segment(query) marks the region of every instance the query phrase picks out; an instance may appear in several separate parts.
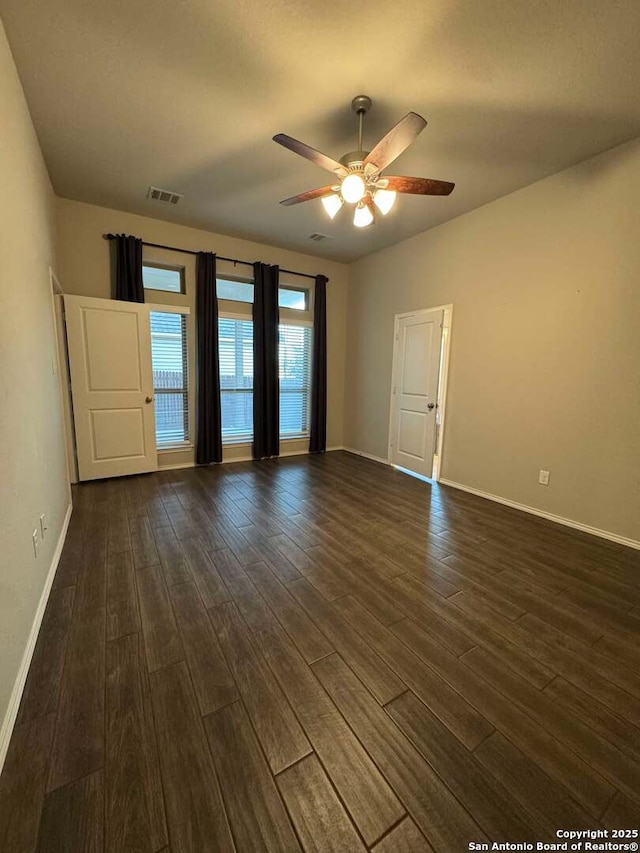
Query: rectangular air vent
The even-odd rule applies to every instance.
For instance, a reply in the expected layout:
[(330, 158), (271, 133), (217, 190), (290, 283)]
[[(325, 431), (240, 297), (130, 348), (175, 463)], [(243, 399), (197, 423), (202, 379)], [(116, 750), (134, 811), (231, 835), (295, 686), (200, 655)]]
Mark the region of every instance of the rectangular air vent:
[(165, 203), (177, 204), (184, 195), (178, 193), (152, 186), (149, 186), (147, 194), (147, 198)]
[(330, 239), (329, 235), (324, 234), (320, 233), (314, 233), (309, 236), (309, 240), (310, 239), (316, 242), (319, 242), (326, 239)]

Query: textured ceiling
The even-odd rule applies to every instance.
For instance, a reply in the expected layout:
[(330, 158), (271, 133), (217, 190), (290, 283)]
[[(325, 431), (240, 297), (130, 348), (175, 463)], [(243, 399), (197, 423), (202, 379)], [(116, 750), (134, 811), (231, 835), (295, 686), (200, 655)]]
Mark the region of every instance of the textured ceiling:
[[(345, 261), (356, 259), (422, 231), (640, 134), (640, 4), (635, 0), (430, 0), (395, 1), (245, 0), (0, 0), (0, 9), (56, 192), (61, 196), (157, 217)], [(354, 229), (348, 215), (329, 221), (318, 200), (292, 208), (280, 207), (278, 200), (329, 182), (325, 172), (270, 141), (275, 132), (285, 132), (337, 158), (356, 147), (356, 123), (349, 100), (363, 92), (375, 101), (364, 127), (367, 149), (410, 109), (422, 114), (430, 123), (412, 147), (395, 162), (391, 172), (456, 181), (456, 188), (449, 198), (400, 197), (392, 214), (367, 230)], [(145, 200), (149, 183), (185, 194), (175, 209)], [(331, 237), (318, 245), (308, 238), (315, 231)]]

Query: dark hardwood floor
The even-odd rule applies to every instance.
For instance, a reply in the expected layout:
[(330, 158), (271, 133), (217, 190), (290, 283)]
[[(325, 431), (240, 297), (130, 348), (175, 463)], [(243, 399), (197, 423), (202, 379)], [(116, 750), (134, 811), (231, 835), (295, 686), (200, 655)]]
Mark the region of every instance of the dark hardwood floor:
[(555, 841), (557, 829), (637, 828), (640, 818), (640, 553), (445, 487), (434, 487), (344, 452), (172, 472), (85, 484), (75, 488), (71, 526), (42, 626), (0, 786), (0, 850), (4, 853), (106, 853), (310, 851), (466, 852), (470, 841)]

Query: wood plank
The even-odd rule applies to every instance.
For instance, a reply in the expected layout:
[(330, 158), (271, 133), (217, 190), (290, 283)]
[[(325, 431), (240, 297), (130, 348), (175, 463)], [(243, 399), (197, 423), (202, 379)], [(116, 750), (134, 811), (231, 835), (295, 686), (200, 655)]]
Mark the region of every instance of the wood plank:
[(75, 587), (53, 587), (50, 596), (36, 644), (22, 698), (17, 721), (20, 724), (47, 714), (57, 709), (59, 693), (65, 655), (71, 624)]
[(633, 760), (640, 760), (640, 729), (621, 718), (599, 702), (559, 675), (543, 690), (544, 694), (549, 696), (553, 701), (571, 712), (571, 716), (578, 719), (609, 741)]
[(597, 817), (601, 814), (613, 795), (612, 786), (597, 773), (582, 759), (542, 727), (467, 666), (436, 643), (412, 621), (404, 620), (391, 627), (391, 631), (402, 640), (445, 679), (485, 717), (550, 776), (567, 787), (578, 801)]
[(399, 638), (385, 628), (354, 598), (346, 597), (335, 605), (364, 639), (450, 730), (468, 749), (473, 749), (492, 732), (494, 727), (439, 674), (427, 665), (404, 645)]
[(71, 628), (62, 677), (56, 730), (52, 752), (47, 790), (51, 791), (89, 774), (103, 766), (104, 760), (104, 702), (105, 680), (105, 609), (96, 612), (88, 611), (74, 616)]
[(239, 694), (207, 614), (194, 583), (179, 584), (171, 588), (170, 595), (178, 627), (182, 640), (201, 714), (205, 716), (237, 699)]
[(75, 612), (88, 611), (94, 611), (104, 609), (106, 602), (106, 574), (107, 542), (106, 537), (99, 534), (96, 539), (85, 541), (81, 560), (82, 564), (76, 589), (74, 608)]
[(339, 656), (334, 654), (314, 664), (312, 668), (335, 703), (406, 807), (413, 819), (436, 850), (446, 851), (467, 849), (470, 841), (482, 842), (488, 839), (479, 826), (462, 806), (419, 753)]
[(228, 663), (273, 773), (277, 773), (299, 760), (312, 750), (282, 691), (258, 650), (234, 605), (225, 604), (209, 612)]
[[(525, 650), (513, 644), (495, 629), (500, 619), (495, 614), (489, 617), (476, 609), (475, 613), (463, 612), (450, 601), (431, 596), (422, 600), (428, 612), (438, 616), (449, 622), (451, 628), (466, 636), (475, 644), (485, 647), (504, 663), (539, 688), (544, 687), (551, 679), (555, 673), (542, 665)], [(415, 578), (407, 576), (396, 580), (397, 584), (405, 584), (407, 591), (413, 591), (417, 597), (423, 595), (423, 587)], [(472, 596), (467, 592), (460, 592), (457, 597), (468, 599)]]
[(150, 672), (184, 659), (184, 651), (178, 632), (163, 576), (158, 565), (137, 571), (136, 577), (143, 633), (145, 644), (147, 666)]
[(407, 689), (406, 685), (363, 640), (354, 628), (316, 592), (308, 582), (304, 580), (293, 583), (288, 586), (298, 601), (326, 636), (331, 639), (336, 648), (362, 679), (380, 703), (384, 704), (402, 693)]
[(132, 556), (130, 552), (117, 552), (109, 554), (107, 561), (107, 597), (106, 601), (107, 639), (112, 640), (122, 636), (140, 631), (141, 626)]
[(300, 573), (293, 565), (267, 538), (254, 528), (245, 528), (242, 533), (249, 541), (261, 560), (267, 563), (279, 579), (284, 583), (300, 579), (303, 577)]
[(466, 749), (424, 704), (413, 693), (408, 692), (387, 705), (385, 709), (399, 727), (421, 753), (456, 797), (469, 811), (488, 836), (494, 840), (523, 842), (537, 837), (538, 826), (512, 797), (506, 788), (491, 776), (477, 760), (475, 754)]
[(610, 829), (628, 829), (637, 827), (638, 819), (638, 803), (629, 799), (618, 791), (602, 819), (604, 826)]
[(623, 753), (612, 744), (602, 738), (592, 729), (542, 692), (536, 690), (525, 681), (504, 667), (485, 650), (478, 648), (465, 654), (462, 660), (490, 682), (515, 704), (583, 758), (614, 786), (630, 796), (640, 798), (640, 764)]
[(428, 843), (423, 835), (412, 820), (407, 817), (377, 844), (372, 849), (372, 853), (433, 853), (433, 849)]
[(268, 566), (263, 563), (255, 563), (247, 567), (247, 573), (293, 641), (305, 659), (309, 663), (319, 659), (334, 651), (333, 645), (318, 629), (305, 611), (278, 580)]
[(41, 810), (43, 804), (50, 752), (55, 724), (55, 714), (51, 713), (15, 726), (0, 779), (0, 849), (5, 853), (32, 853), (36, 849)]
[(168, 843), (154, 727), (145, 710), (143, 691), (145, 686), (141, 672), (145, 665), (138, 634), (130, 634), (108, 643), (106, 659), (107, 688), (106, 693), (105, 834), (105, 850), (109, 853), (124, 851), (145, 851), (152, 853)]
[(205, 727), (221, 786), (227, 812), (237, 848), (258, 853), (262, 851), (297, 851), (301, 850), (271, 773), (245, 710), (240, 702), (236, 702), (207, 717)]
[(285, 800), (306, 853), (340, 853), (366, 851), (365, 847), (345, 812), (315, 755), (312, 755), (280, 774), (277, 781), (281, 793)]
[(247, 624), (253, 632), (269, 627), (274, 619), (274, 615), (232, 552), (228, 549), (221, 549), (211, 554), (211, 559)]
[[(71, 530), (71, 526), (74, 519), (79, 517), (77, 508), (74, 508), (67, 537), (54, 578), (52, 589), (58, 590), (67, 586), (76, 586), (80, 574), (83, 544), (83, 539), (81, 535), (74, 536)], [(86, 514), (82, 521), (77, 523), (84, 526), (86, 522)]]
[(150, 523), (146, 515), (134, 517), (130, 516), (129, 521), (131, 540), (131, 544), (135, 568), (139, 569), (159, 563), (159, 557), (156, 548)]
[(207, 609), (230, 601), (230, 595), (212, 562), (199, 540), (195, 539), (186, 539), (181, 543), (183, 552), (204, 604)]
[(212, 764), (206, 739), (186, 663), (181, 662), (151, 673), (150, 680), (170, 840), (173, 850), (193, 853), (230, 853), (235, 850), (225, 812), (216, 774)]
[(103, 826), (104, 820), (103, 797), (103, 774), (100, 770), (58, 789), (47, 795), (43, 808), (37, 853), (103, 853)]
[(181, 583), (189, 582), (193, 579), (179, 543), (171, 527), (159, 527), (154, 532), (155, 545), (168, 587)]
[(260, 647), (302, 724), (313, 747), (356, 825), (367, 843), (372, 843), (390, 829), (403, 816), (404, 810), (394, 793), (300, 655), (282, 630), (274, 629), (259, 635)]
[(600, 825), (597, 819), (590, 815), (571, 798), (568, 791), (549, 777), (532, 761), (525, 756), (499, 732), (495, 732), (490, 738), (478, 747), (474, 754), (483, 766), (506, 786), (511, 794), (521, 805), (522, 809), (533, 817), (543, 833), (543, 840), (556, 839), (556, 830), (560, 827), (571, 829), (598, 828)]
[(236, 527), (229, 521), (225, 518), (217, 517), (214, 523), (215, 528), (220, 534), (226, 543), (228, 548), (232, 551), (238, 560), (243, 566), (260, 561), (260, 557), (250, 543), (242, 534), (240, 529)]

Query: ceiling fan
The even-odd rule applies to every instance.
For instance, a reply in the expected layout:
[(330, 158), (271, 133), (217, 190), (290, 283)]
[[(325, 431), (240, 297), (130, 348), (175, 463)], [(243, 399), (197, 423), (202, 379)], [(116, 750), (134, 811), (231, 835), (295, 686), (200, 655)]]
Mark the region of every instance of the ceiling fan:
[(394, 161), (416, 138), (427, 124), (426, 120), (414, 112), (409, 112), (378, 142), (370, 152), (363, 150), (363, 119), (373, 103), (367, 95), (359, 95), (353, 99), (351, 105), (359, 120), (358, 150), (346, 154), (338, 161), (285, 134), (278, 134), (273, 137), (274, 141), (336, 175), (339, 182), (302, 193), (282, 201), (282, 205), (289, 206), (319, 198), (329, 216), (333, 219), (345, 202), (355, 205), (354, 226), (365, 227), (375, 222), (376, 209), (385, 216), (393, 207), (397, 193), (425, 195), (449, 195), (455, 187), (454, 183), (432, 179), (401, 176), (381, 176), (382, 171)]

